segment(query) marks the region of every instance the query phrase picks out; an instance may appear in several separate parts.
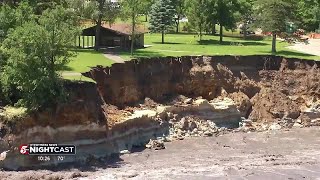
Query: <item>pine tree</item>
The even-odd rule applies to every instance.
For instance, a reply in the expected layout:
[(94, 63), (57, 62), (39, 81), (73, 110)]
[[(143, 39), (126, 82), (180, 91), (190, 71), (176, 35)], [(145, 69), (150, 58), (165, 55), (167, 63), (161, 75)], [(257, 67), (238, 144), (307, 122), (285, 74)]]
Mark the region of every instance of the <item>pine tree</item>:
[(161, 32), (162, 34), (162, 44), (164, 44), (164, 34), (174, 25), (175, 21), (174, 22), (175, 12), (175, 8), (174, 8), (172, 0), (157, 0), (153, 5), (150, 14), (150, 25), (149, 30), (152, 32)]

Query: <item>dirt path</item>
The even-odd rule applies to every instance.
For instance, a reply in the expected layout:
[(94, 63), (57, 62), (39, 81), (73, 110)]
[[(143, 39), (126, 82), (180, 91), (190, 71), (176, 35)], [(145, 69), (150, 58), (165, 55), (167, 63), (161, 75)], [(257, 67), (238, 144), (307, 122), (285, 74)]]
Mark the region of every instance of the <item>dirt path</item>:
[(292, 45), (294, 46), (290, 46), (287, 48), (294, 50), (305, 53), (314, 55), (319, 56), (320, 56), (320, 39), (310, 39), (309, 42), (310, 43), (306, 45), (305, 43), (299, 43)]
[(64, 71), (66, 72), (61, 72), (61, 75), (64, 76), (81, 76), (82, 74), (78, 72)]
[(117, 54), (112, 52), (105, 52), (104, 55), (105, 57), (115, 62), (116, 63), (123, 63), (126, 61)]
[(120, 161), (97, 168), (80, 170), (75, 169), (60, 171), (50, 171), (44, 170), (20, 172), (0, 172), (0, 179), (5, 180), (13, 179), (17, 180), (22, 179), (81, 179), (85, 180), (98, 179), (185, 179), (274, 179), (316, 179), (320, 177), (320, 150), (319, 152), (320, 142), (319, 138), (320, 132), (320, 127), (308, 128), (265, 132), (255, 133), (232, 133), (217, 137), (205, 138), (194, 138), (168, 143), (166, 143), (166, 149), (160, 151), (146, 150), (130, 154), (122, 155)]

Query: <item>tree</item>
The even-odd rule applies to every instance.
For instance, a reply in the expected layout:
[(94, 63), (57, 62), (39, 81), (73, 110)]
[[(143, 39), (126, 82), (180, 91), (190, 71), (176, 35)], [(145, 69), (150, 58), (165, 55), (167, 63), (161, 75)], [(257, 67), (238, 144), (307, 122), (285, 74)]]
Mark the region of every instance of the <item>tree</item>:
[(15, 15), (14, 11), (11, 7), (7, 5), (4, 5), (0, 7), (0, 42), (2, 42), (5, 38), (6, 37), (8, 32), (10, 28), (14, 27), (16, 22), (15, 21)]
[(216, 34), (216, 30), (217, 16), (216, 4), (216, 0), (208, 0), (207, 11), (207, 20), (206, 18), (207, 26), (207, 31), (210, 32), (211, 30), (211, 34), (214, 35)]
[(10, 29), (14, 28), (34, 18), (33, 10), (31, 6), (29, 6), (29, 4), (25, 2), (21, 2), (17, 7), (11, 7), (8, 5), (6, 5), (0, 6), (0, 42), (5, 39)]
[(254, 18), (253, 14), (254, 14), (253, 10), (254, 0), (239, 0), (240, 8), (239, 7), (240, 23), (241, 21), (243, 25), (241, 29), (242, 29), (244, 37), (245, 40), (247, 37), (247, 30), (251, 28), (254, 20)]
[(151, 32), (161, 32), (162, 34), (162, 44), (164, 44), (164, 34), (174, 25), (175, 21), (174, 22), (175, 10), (173, 4), (171, 0), (159, 0), (155, 2), (155, 3), (152, 7), (150, 14), (150, 24), (149, 28)]
[(185, 7), (186, 1), (187, 0), (173, 0), (173, 3), (175, 7), (176, 13), (176, 21), (175, 19), (176, 25), (176, 33), (179, 33), (180, 20), (183, 15), (185, 15), (186, 5)]
[(234, 28), (236, 23), (237, 19), (235, 15), (236, 12), (239, 11), (239, 4), (237, 0), (216, 0), (215, 3), (216, 11), (217, 23), (221, 24), (220, 25), (220, 43), (224, 42), (223, 41), (223, 28), (230, 29)]
[(103, 21), (108, 23), (110, 24), (114, 23), (116, 19), (119, 15), (119, 4), (116, 2), (109, 0), (91, 0), (87, 1), (81, 0), (69, 0), (68, 3), (69, 7), (73, 9), (73, 10), (80, 18), (84, 19), (88, 19), (92, 20), (95, 24), (96, 25), (95, 40), (95, 49), (97, 52), (100, 48), (100, 39), (101, 29)]
[(272, 53), (275, 54), (276, 52), (276, 42), (277, 34), (279, 34), (286, 31), (286, 24), (287, 22), (291, 22), (295, 20), (295, 14), (297, 9), (296, 4), (294, 0), (257, 0), (256, 8), (256, 26), (261, 27), (263, 31), (268, 32), (272, 32)]
[(13, 92), (18, 92), (13, 95), (20, 98), (17, 102), (13, 101), (17, 105), (26, 107), (30, 110), (35, 110), (53, 105), (59, 102), (64, 93), (61, 81), (57, 71), (62, 70), (63, 66), (67, 64), (73, 55), (70, 49), (74, 44), (74, 39), (79, 32), (77, 28), (75, 19), (72, 12), (66, 10), (60, 6), (54, 9), (45, 11), (39, 19), (30, 20), (10, 31), (7, 37), (4, 41), (1, 48), (7, 57), (3, 67), (0, 72), (1, 84), (5, 92), (6, 96), (10, 98)]
[(301, 27), (306, 30), (309, 31), (314, 31), (317, 29), (319, 29), (320, 31), (320, 0), (307, 0), (309, 1), (304, 0), (300, 0), (297, 2), (298, 6), (298, 16), (301, 23)]
[(205, 29), (208, 18), (207, 10), (208, 4), (208, 0), (188, 0), (187, 2), (187, 6), (189, 7), (187, 11), (188, 19), (193, 27), (195, 27), (195, 28), (199, 34), (199, 39), (201, 42), (202, 38), (202, 33), (204, 30)]
[(136, 27), (138, 25), (139, 21), (138, 16), (144, 12), (144, 5), (145, 1), (137, 0), (122, 0), (120, 4), (122, 9), (122, 18), (125, 19), (130, 19), (131, 23), (131, 56), (133, 56), (134, 50), (135, 39)]
[(143, 13), (145, 16), (145, 22), (148, 22), (148, 16), (151, 9), (151, 7), (153, 4), (155, 0), (142, 0), (143, 2)]

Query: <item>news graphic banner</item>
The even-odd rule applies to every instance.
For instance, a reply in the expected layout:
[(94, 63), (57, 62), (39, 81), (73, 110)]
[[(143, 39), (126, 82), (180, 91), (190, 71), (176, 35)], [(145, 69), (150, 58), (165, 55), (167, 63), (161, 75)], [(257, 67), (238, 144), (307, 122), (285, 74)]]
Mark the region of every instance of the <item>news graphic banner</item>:
[(76, 147), (75, 145), (55, 144), (23, 144), (25, 145), (21, 145), (19, 149), (21, 154), (26, 155), (75, 155), (76, 153)]

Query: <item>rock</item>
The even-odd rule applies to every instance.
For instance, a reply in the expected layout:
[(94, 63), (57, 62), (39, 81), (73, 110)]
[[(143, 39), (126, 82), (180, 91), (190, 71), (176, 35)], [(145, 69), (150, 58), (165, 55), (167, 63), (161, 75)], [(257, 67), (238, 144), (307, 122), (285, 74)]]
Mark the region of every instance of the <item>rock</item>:
[(197, 124), (193, 121), (192, 120), (189, 124), (189, 130), (192, 131), (196, 128), (197, 128)]
[(120, 151), (120, 154), (130, 154), (130, 151), (128, 150), (124, 150)]
[(213, 133), (209, 131), (206, 131), (206, 133), (205, 131), (203, 135), (205, 136), (209, 136), (207, 137), (213, 136)]
[(172, 138), (168, 137), (165, 137), (164, 140), (164, 142), (172, 142)]
[(0, 161), (4, 161), (6, 159), (7, 155), (7, 154), (10, 150), (6, 151), (5, 151), (0, 154)]
[(180, 124), (181, 129), (186, 130), (189, 128), (189, 121), (185, 118), (183, 117), (182, 119), (181, 117)]
[(296, 123), (293, 124), (293, 127), (298, 128), (302, 128), (304, 126), (301, 124), (296, 122)]
[(298, 111), (295, 111), (291, 112), (286, 112), (285, 115), (286, 118), (296, 119), (300, 116), (300, 112)]
[(79, 172), (76, 172), (72, 173), (69, 177), (70, 179), (81, 178), (79, 177), (84, 177), (84, 175), (83, 175)]
[(320, 126), (320, 118), (316, 119), (311, 120), (310, 124), (313, 126)]
[(156, 144), (154, 149), (156, 150), (160, 150), (165, 149), (164, 143), (162, 142), (163, 143), (158, 143)]
[(207, 125), (201, 124), (201, 127), (200, 125), (199, 130), (201, 130), (205, 132), (206, 131), (210, 129), (206, 126)]
[(213, 108), (212, 105), (207, 101), (209, 100), (203, 99), (196, 99), (198, 100), (194, 101), (195, 106), (197, 106), (199, 110), (209, 109)]
[(178, 136), (177, 139), (180, 140), (184, 140), (184, 137), (182, 136)]
[(251, 108), (252, 106), (252, 102), (251, 104), (250, 99), (247, 95), (242, 92), (237, 92), (227, 95), (227, 97), (231, 98), (235, 103), (236, 104), (237, 108), (240, 112), (241, 114), (241, 116), (247, 116), (249, 111)]
[(207, 120), (207, 122), (210, 128), (213, 129), (217, 129), (217, 127), (215, 123), (213, 121)]
[(129, 120), (142, 118), (143, 117), (155, 117), (157, 113), (158, 112), (156, 112), (152, 110), (138, 110), (133, 112), (135, 113), (125, 119), (128, 121)]
[(159, 114), (161, 114), (167, 112), (169, 107), (171, 106), (157, 106), (156, 112)]
[(269, 130), (280, 130), (282, 128), (279, 124), (275, 123), (273, 123), (269, 128)]
[(193, 134), (197, 134), (198, 133), (198, 129), (196, 128), (195, 127), (192, 131)]
[(252, 120), (247, 119), (242, 121), (242, 126), (245, 127), (252, 127), (253, 125), (253, 124)]
[(224, 98), (222, 99), (215, 99), (211, 101), (210, 100), (210, 104), (214, 110), (218, 111), (233, 112), (237, 112), (237, 113), (239, 116), (240, 119), (240, 113), (235, 104), (233, 100), (229, 98)]
[(154, 140), (150, 139), (148, 144), (146, 144), (146, 148), (157, 150), (165, 149), (164, 142), (161, 140)]
[(292, 126), (293, 126), (295, 121), (291, 118), (285, 117), (279, 121), (278, 122), (279, 125), (286, 128), (292, 128)]
[(191, 104), (192, 102), (192, 98), (187, 98), (189, 99), (184, 100), (184, 104)]
[(170, 112), (167, 112), (167, 115), (169, 119), (173, 119), (174, 118), (174, 114)]
[(300, 118), (299, 116), (299, 121), (301, 121), (301, 124), (305, 126), (305, 127), (309, 127), (311, 124), (312, 126), (311, 122), (311, 118), (305, 113), (301, 113)]

